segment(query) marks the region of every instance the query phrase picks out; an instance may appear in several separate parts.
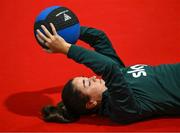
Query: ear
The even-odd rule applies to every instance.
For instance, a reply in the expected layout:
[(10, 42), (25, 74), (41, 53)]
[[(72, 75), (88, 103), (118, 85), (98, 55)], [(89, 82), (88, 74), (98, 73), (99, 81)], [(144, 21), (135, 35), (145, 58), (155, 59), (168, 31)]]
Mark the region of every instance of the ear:
[(97, 101), (91, 100), (87, 102), (86, 105), (86, 109), (92, 109), (97, 106)]

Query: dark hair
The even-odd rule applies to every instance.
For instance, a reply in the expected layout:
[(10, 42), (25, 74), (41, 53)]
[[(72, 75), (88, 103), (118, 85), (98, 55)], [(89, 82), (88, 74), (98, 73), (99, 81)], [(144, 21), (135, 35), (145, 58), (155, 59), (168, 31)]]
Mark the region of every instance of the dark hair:
[(50, 105), (46, 106), (42, 109), (42, 115), (44, 120), (48, 122), (53, 122), (68, 123), (76, 121), (80, 118), (80, 115), (87, 114), (95, 113), (94, 112), (94, 110), (90, 110), (86, 109), (86, 103), (88, 102), (89, 98), (89, 97), (83, 94), (74, 87), (72, 83), (73, 79), (70, 79), (65, 85), (62, 92), (62, 102), (61, 102), (55, 106)]

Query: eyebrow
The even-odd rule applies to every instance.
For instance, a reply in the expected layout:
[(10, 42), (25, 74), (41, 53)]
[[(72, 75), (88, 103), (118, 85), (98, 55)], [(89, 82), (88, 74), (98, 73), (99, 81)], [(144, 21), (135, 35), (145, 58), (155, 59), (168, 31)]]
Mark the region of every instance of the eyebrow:
[(85, 89), (85, 80), (83, 78), (83, 85)]

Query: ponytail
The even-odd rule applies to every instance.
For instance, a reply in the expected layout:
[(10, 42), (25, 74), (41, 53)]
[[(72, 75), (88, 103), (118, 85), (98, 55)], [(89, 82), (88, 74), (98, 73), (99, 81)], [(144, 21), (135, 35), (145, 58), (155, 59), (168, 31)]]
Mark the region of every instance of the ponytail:
[(96, 109), (90, 110), (86, 109), (86, 104), (89, 100), (89, 96), (87, 96), (83, 94), (75, 88), (73, 84), (72, 85), (73, 78), (66, 83), (62, 92), (62, 100), (63, 102), (58, 103), (57, 106), (53, 106), (51, 105), (45, 106), (42, 110), (42, 115), (44, 120), (48, 122), (66, 123), (69, 123), (77, 121), (80, 117), (80, 115), (96, 113)]
[(70, 113), (66, 108), (63, 103), (64, 102), (61, 102), (57, 104), (57, 106), (48, 105), (44, 107), (43, 108), (41, 112), (42, 114), (43, 119), (47, 122), (65, 123), (69, 123), (77, 121), (80, 117), (79, 115)]

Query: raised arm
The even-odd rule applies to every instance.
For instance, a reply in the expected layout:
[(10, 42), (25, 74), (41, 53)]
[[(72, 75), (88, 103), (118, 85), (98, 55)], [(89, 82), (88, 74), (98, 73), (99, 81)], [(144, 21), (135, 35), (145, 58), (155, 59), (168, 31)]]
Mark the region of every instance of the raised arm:
[(112, 45), (109, 39), (106, 34), (102, 31), (94, 28), (89, 27), (81, 26), (80, 35), (79, 39), (87, 43), (92, 47), (96, 50), (95, 51), (109, 57), (113, 60), (121, 67), (125, 67), (124, 63), (123, 62), (118, 56), (116, 53), (116, 52), (112, 46)]

